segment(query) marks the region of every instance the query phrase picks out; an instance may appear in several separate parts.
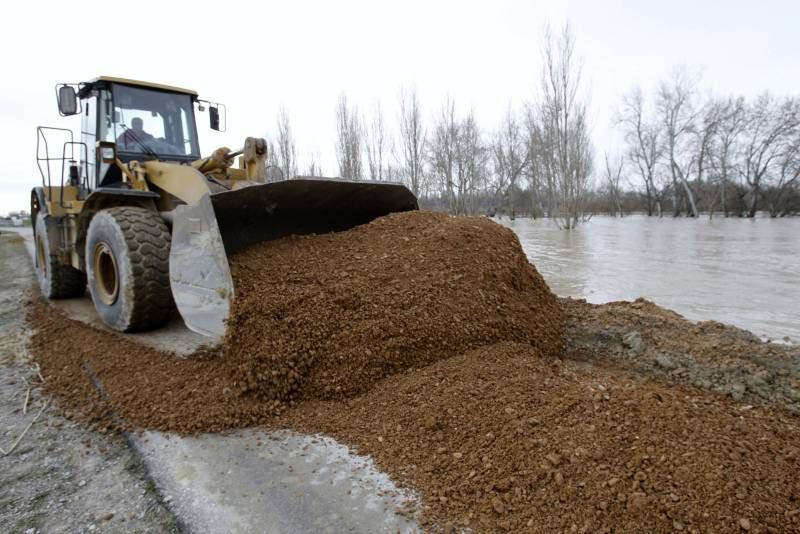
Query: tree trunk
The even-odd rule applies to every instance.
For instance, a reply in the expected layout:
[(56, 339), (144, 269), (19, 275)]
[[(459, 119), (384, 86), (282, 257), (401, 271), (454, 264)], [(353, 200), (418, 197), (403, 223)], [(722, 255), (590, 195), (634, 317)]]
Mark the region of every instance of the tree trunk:
[(684, 188), (690, 206), (691, 212), (692, 217), (696, 218), (698, 217), (698, 213), (695, 201), (694, 196), (686, 180), (682, 178), (682, 184)]

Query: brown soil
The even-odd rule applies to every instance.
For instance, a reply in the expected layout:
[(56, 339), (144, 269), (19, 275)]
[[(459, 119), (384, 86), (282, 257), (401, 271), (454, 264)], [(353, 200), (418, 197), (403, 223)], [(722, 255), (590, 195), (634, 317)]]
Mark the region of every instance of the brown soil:
[(230, 259), (236, 292), (224, 345), (224, 357), (234, 368), (233, 378), (242, 390), (268, 400), (298, 398), (340, 398), (362, 393), (383, 377), (499, 341), (516, 341), (530, 344), (545, 354), (557, 356), (563, 353), (563, 316), (550, 289), (527, 259), (512, 231), (483, 218), (449, 217), (440, 213), (410, 212), (390, 215), (344, 233), (293, 237), (256, 245)]
[[(423, 500), (425, 526), (432, 530), (469, 527), (477, 531), (673, 531), (800, 530), (800, 418), (783, 409), (745, 405), (706, 390), (653, 381), (649, 374), (631, 373), (630, 349), (647, 356), (649, 346), (668, 347), (677, 342), (659, 336), (659, 320), (669, 321), (697, 346), (712, 346), (719, 332), (696, 325), (648, 303), (613, 303), (605, 308), (568, 300), (560, 301), (568, 316), (566, 360), (551, 355), (558, 342), (540, 342), (537, 331), (515, 319), (521, 334), (506, 330), (483, 308), (461, 300), (462, 308), (449, 308), (442, 301), (485, 291), (479, 268), (469, 269), (470, 261), (494, 270), (508, 290), (493, 289), (507, 307), (528, 301), (515, 293), (513, 279), (537, 292), (538, 274), (523, 265), (517, 276), (490, 256), (508, 252), (505, 263), (517, 263), (518, 245), (496, 243), (514, 237), (482, 221), (474, 224), (493, 237), (490, 255), (485, 240), (463, 253), (445, 234), (441, 248), (452, 246), (453, 267), (432, 260), (424, 267), (437, 273), (398, 269), (406, 282), (423, 288), (426, 274), (440, 297), (427, 302), (437, 321), (417, 321), (423, 338), (395, 336), (372, 342), (368, 336), (385, 332), (337, 301), (337, 296), (359, 306), (369, 318), (371, 301), (390, 306), (382, 320), (412, 321), (414, 317), (381, 297), (381, 291), (403, 291), (380, 277), (365, 257), (326, 263), (338, 246), (357, 256), (369, 245), (346, 243), (349, 234), (362, 241), (364, 228), (345, 234), (298, 239), (274, 245), (275, 261), (244, 254), (235, 260), (238, 298), (252, 298), (253, 315), (283, 311), (284, 331), (278, 319), (248, 324), (242, 309), (234, 312), (234, 321), (258, 348), (253, 353), (263, 373), (269, 360), (286, 369), (301, 361), (293, 387), (270, 389), (290, 382), (249, 376), (245, 395), (240, 392), (246, 347), (225, 346), (228, 359), (210, 354), (183, 360), (67, 319), (42, 302), (31, 306), (32, 348), (49, 388), (69, 406), (101, 425), (110, 425), (112, 411), (129, 426), (189, 433), (255, 425), (329, 434), (373, 457), (393, 478), (418, 490)], [(301, 340), (289, 341), (291, 332), (307, 334), (312, 316), (333, 322), (328, 333), (339, 342), (330, 346), (338, 358), (324, 359), (315, 347), (314, 361), (277, 357), (276, 346), (302, 350)], [(273, 292), (306, 294), (306, 299), (251, 293), (241, 284), (243, 268), (254, 269), (258, 261), (272, 261), (259, 277), (274, 276)], [(342, 279), (374, 276), (371, 283), (343, 280), (333, 296), (326, 293), (336, 276), (318, 273), (320, 298), (314, 298), (312, 266), (350, 273)], [(434, 337), (461, 329), (445, 313), (459, 312), (469, 340), (454, 350)], [(380, 363), (373, 366), (337, 328), (360, 337)], [(472, 234), (468, 222), (428, 219), (445, 231)], [(381, 347), (397, 338), (406, 351), (422, 351), (399, 359)], [(410, 225), (409, 219), (390, 218), (375, 224)], [(473, 274), (450, 285), (459, 268)], [(276, 327), (276, 333), (258, 335), (258, 325)], [(315, 249), (319, 241), (320, 252), (291, 253), (291, 248)], [(643, 349), (630, 333), (633, 325), (644, 342)], [(749, 335), (734, 329), (724, 334), (744, 339)], [(104, 399), (98, 394), (91, 377), (102, 383)], [(276, 399), (295, 394), (288, 406)], [(312, 343), (321, 344), (324, 337), (311, 333)], [(623, 347), (626, 360), (616, 356), (618, 346)], [(662, 336), (675, 337), (675, 331), (665, 328)], [(710, 364), (698, 356), (697, 369)], [(652, 373), (672, 381), (673, 375)], [(314, 371), (318, 364), (329, 374)]]
[(719, 396), (634, 378), (614, 370), (583, 369), (571, 362), (542, 357), (529, 347), (517, 344), (498, 344), (442, 361), (413, 373), (390, 377), (368, 393), (348, 403), (308, 403), (287, 414), (281, 423), (307, 431), (327, 433), (376, 457), (378, 465), (400, 480), (422, 491), (427, 525), (470, 527), (480, 532), (509, 531), (673, 531), (738, 531), (742, 523), (759, 532), (771, 527), (780, 531), (800, 528), (800, 445), (800, 419), (767, 410), (745, 409)]

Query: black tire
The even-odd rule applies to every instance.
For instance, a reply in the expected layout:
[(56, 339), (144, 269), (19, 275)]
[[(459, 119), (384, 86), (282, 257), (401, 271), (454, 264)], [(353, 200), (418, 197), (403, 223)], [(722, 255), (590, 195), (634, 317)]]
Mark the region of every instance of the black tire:
[(55, 227), (47, 214), (38, 213), (35, 218), (34, 228), (35, 244), (35, 264), (37, 276), (42, 293), (48, 299), (74, 298), (84, 296), (86, 287), (86, 274), (71, 266), (61, 264), (56, 253), (51, 248), (51, 237), (50, 232), (54, 231)]
[(168, 228), (158, 213), (139, 207), (116, 207), (100, 211), (94, 215), (87, 232), (85, 261), (87, 268), (89, 290), (96, 308), (103, 321), (113, 329), (124, 332), (139, 331), (159, 327), (166, 322), (173, 307), (169, 278), (168, 264), (171, 238)]

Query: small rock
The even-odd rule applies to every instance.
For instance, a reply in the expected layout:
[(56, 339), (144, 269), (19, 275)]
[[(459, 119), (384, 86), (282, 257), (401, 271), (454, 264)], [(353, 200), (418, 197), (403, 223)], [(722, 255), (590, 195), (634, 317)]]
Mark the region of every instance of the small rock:
[(741, 518), (739, 521), (739, 525), (741, 529), (745, 531), (749, 531), (751, 527), (751, 524), (749, 520), (745, 518)]
[(645, 347), (645, 345), (640, 333), (637, 331), (633, 331), (624, 335), (622, 339), (624, 345), (629, 348), (630, 352), (637, 356), (643, 354)]
[(554, 466), (559, 466), (562, 460), (560, 456), (561, 455), (559, 455), (555, 453), (551, 453), (546, 455), (546, 459)]
[(609, 487), (613, 487), (615, 485), (619, 482), (619, 478), (614, 477), (614, 478), (609, 479), (607, 483)]
[(114, 513), (113, 512), (109, 512), (109, 513), (104, 516), (103, 516), (102, 520), (104, 521), (108, 521), (112, 519), (114, 517)]
[(628, 496), (628, 500), (627, 504), (630, 509), (639, 509), (643, 507), (647, 504), (647, 495), (642, 492), (633, 492)]
[(683, 531), (684, 529), (684, 525), (680, 522), (676, 520), (674, 521), (673, 522), (673, 529), (677, 531)]
[(78, 482), (78, 486), (80, 487), (84, 487), (86, 485), (86, 481), (84, 480), (82, 480)]
[(655, 361), (656, 365), (664, 369), (669, 370), (674, 369), (678, 367), (677, 363), (670, 357), (664, 354), (660, 354), (655, 357)]
[(462, 458), (463, 454), (459, 452), (455, 452), (454, 454), (453, 452), (453, 457), (455, 460), (459, 460)]
[(503, 514), (505, 511), (505, 507), (503, 503), (498, 497), (494, 497), (491, 501), (494, 511), (499, 514)]
[(744, 383), (733, 383), (728, 387), (728, 391), (730, 395), (733, 399), (738, 401), (742, 400), (747, 389)]

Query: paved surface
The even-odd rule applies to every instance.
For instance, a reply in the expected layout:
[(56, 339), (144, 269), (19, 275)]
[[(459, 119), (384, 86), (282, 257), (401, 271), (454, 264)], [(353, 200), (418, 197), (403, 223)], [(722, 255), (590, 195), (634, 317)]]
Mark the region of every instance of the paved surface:
[[(255, 428), (231, 433), (185, 437), (157, 432), (146, 432), (131, 436), (130, 441), (156, 485), (158, 492), (184, 528), (192, 532), (263, 532), (272, 533), (295, 532), (415, 532), (419, 529), (413, 515), (418, 511), (418, 503), (413, 495), (397, 489), (386, 475), (377, 471), (369, 458), (354, 455), (344, 446), (327, 437), (301, 435), (288, 432), (265, 432)], [(209, 339), (193, 333), (177, 321), (165, 332), (126, 335), (133, 340), (161, 349), (188, 354)], [(77, 319), (103, 328), (89, 298), (54, 301), (55, 305)], [(29, 253), (33, 255), (32, 235), (30, 229), (17, 229), (25, 238)]]
[(272, 532), (276, 533), (321, 532), (408, 532), (416, 530), (414, 522), (405, 517), (403, 511), (415, 507), (414, 496), (398, 491), (387, 476), (377, 471), (370, 459), (350, 454), (349, 450), (331, 439), (283, 432), (270, 433), (249, 429), (226, 435), (206, 435), (188, 438), (179, 438), (156, 432), (147, 432), (135, 439), (135, 446), (141, 453), (165, 500), (189, 530), (199, 532)]
[(119, 434), (98, 432), (63, 417), (56, 401), (42, 392), (43, 381), (30, 359), (24, 307), (35, 279), (26, 252), (16, 237), (0, 232), (0, 450), (0, 533), (155, 532), (177, 532), (174, 515), (163, 504), (145, 473), (138, 455)]

